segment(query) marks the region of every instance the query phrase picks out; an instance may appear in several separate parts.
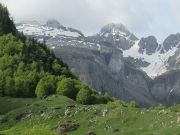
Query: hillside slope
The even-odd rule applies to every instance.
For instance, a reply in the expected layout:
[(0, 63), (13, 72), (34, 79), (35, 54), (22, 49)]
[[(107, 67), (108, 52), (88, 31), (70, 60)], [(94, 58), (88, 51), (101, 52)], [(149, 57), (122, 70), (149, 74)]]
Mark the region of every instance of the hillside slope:
[[(27, 102), (27, 104), (18, 109), (15, 109), (10, 111), (4, 115), (0, 115), (0, 134), (11, 135), (57, 135), (61, 133), (65, 133), (68, 135), (178, 135), (180, 132), (180, 118), (179, 114), (180, 112), (179, 107), (165, 108), (147, 109), (135, 108), (127, 104), (122, 105), (122, 103), (118, 102), (110, 103), (106, 105), (95, 105), (87, 106), (78, 104), (70, 99), (60, 96), (51, 96), (43, 100), (39, 100), (32, 103)], [(8, 99), (12, 102), (19, 99)], [(7, 107), (9, 105), (7, 101), (6, 103)]]

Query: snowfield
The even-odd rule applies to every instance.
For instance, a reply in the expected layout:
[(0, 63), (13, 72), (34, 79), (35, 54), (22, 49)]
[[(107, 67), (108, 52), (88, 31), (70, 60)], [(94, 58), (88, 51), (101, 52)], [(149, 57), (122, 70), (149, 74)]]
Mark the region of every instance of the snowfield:
[[(139, 44), (139, 40), (137, 40), (133, 46), (128, 50), (123, 51), (123, 56), (126, 57), (130, 57), (128, 56), (135, 58), (135, 59), (137, 58), (147, 62), (150, 63), (149, 66), (140, 68), (145, 72), (151, 77), (153, 78), (160, 75), (165, 72), (167, 71), (167, 67), (166, 69), (168, 58), (171, 56), (173, 56), (178, 48), (177, 47), (178, 47), (180, 43), (175, 47), (170, 49), (170, 50), (164, 53), (160, 53), (162, 49), (156, 50), (156, 52), (151, 55), (147, 55), (145, 51), (143, 54), (142, 54), (138, 52), (139, 48), (140, 48), (138, 44)], [(163, 47), (161, 44), (161, 48)]]
[(73, 32), (66, 30), (54, 28), (50, 28), (42, 25), (38, 26), (40, 25), (25, 24), (21, 24), (23, 25), (17, 26), (17, 29), (22, 32), (26, 35), (44, 36), (50, 36), (56, 38), (54, 37), (61, 36), (76, 37), (80, 37), (81, 35), (79, 33), (75, 32)]

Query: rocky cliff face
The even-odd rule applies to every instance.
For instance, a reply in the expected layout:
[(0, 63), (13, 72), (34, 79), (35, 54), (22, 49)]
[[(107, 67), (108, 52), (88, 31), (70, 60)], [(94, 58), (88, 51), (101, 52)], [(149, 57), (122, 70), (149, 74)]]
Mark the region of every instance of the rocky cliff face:
[(123, 24), (109, 24), (105, 26), (100, 30), (100, 32), (94, 36), (91, 36), (87, 37), (88, 40), (99, 43), (102, 42), (106, 42), (110, 43), (115, 47), (123, 50), (127, 50), (131, 47), (133, 46), (135, 40), (137, 40), (137, 36), (136, 38), (135, 35), (130, 32), (129, 31)]
[(170, 105), (180, 103), (180, 70), (173, 70), (175, 71), (171, 71), (164, 74), (158, 77), (153, 80), (153, 85), (151, 89), (152, 94), (155, 98), (157, 101), (158, 102), (162, 103), (163, 104)]
[(163, 43), (163, 44), (165, 51), (168, 51), (175, 47), (179, 48), (180, 46), (180, 33), (176, 33), (178, 34), (172, 34), (165, 39)]
[[(158, 103), (167, 104), (180, 103), (179, 88), (180, 88), (179, 73), (180, 62), (179, 57), (180, 52), (179, 48), (180, 41), (179, 34), (171, 35), (161, 44), (159, 44), (154, 36), (150, 36), (146, 38), (141, 38), (140, 40), (123, 25), (121, 24), (109, 24), (103, 27), (99, 33), (94, 36), (85, 37), (81, 32), (75, 29), (66, 27), (54, 20), (49, 20), (46, 25), (25, 23), (17, 25), (17, 30), (24, 32), (27, 36), (36, 37), (39, 41), (46, 40), (47, 46), (54, 51), (56, 55), (64, 60), (68, 65), (74, 74), (75, 74), (83, 81), (99, 91), (101, 93), (107, 92), (113, 96), (126, 101), (135, 100), (141, 105), (146, 106)], [(149, 77), (150, 76), (156, 77), (154, 80)], [(171, 71), (175, 69), (177, 71)], [(169, 71), (166, 75), (166, 71)]]
[(46, 23), (47, 27), (56, 28), (64, 28), (62, 27), (66, 28), (64, 26), (60, 24), (57, 20), (53, 19), (49, 19), (49, 21), (48, 19)]
[(146, 38), (142, 38), (139, 43), (139, 48), (138, 52), (142, 54), (145, 53), (148, 55), (151, 55), (156, 52), (156, 50), (160, 49), (158, 47), (157, 39), (153, 36), (150, 36)]
[(141, 105), (146, 106), (153, 105), (155, 102), (152, 97), (149, 90), (149, 87), (151, 80), (148, 76), (134, 68), (132, 68), (127, 64), (124, 61), (123, 57), (122, 52), (115, 49), (105, 47), (107, 51), (99, 50), (90, 50), (86, 48), (63, 47), (59, 47), (54, 50), (54, 51), (56, 55), (61, 57), (70, 67), (72, 71), (73, 72), (79, 76), (80, 80), (84, 81), (84, 82), (89, 84), (92, 87), (98, 90), (102, 94), (106, 92), (110, 93), (110, 95), (124, 100), (127, 101), (135, 100), (136, 101)]

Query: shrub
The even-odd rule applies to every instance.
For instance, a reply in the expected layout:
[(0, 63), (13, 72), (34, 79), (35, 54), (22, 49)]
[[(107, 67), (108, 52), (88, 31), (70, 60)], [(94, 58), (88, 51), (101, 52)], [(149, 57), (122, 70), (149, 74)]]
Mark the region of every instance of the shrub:
[(105, 104), (109, 101), (103, 96), (99, 95), (93, 95), (93, 99), (92, 97), (93, 101), (93, 104)]
[(113, 99), (112, 101), (107, 104), (112, 104), (117, 106), (120, 107), (128, 107), (128, 105), (123, 101), (117, 99)]
[(56, 90), (57, 94), (63, 95), (73, 99), (76, 99), (76, 96), (78, 92), (78, 90), (75, 86), (75, 81), (73, 79), (69, 78), (63, 78), (62, 80), (58, 82), (58, 85)]
[(92, 104), (93, 103), (92, 99), (93, 101), (92, 90), (90, 90), (87, 86), (86, 88), (82, 88), (78, 93), (76, 99), (76, 101), (82, 104)]
[(134, 108), (138, 107), (137, 103), (135, 101), (131, 101), (128, 103), (128, 107), (133, 108)]
[(36, 96), (40, 98), (47, 96), (51, 94), (54, 94), (56, 89), (56, 80), (55, 76), (51, 75), (47, 75), (49, 76), (43, 78), (38, 82), (35, 92)]

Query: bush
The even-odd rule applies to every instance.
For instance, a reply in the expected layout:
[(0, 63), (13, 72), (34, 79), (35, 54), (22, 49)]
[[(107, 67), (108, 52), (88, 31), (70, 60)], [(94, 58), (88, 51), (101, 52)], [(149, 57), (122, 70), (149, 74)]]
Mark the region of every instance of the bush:
[(93, 104), (107, 104), (108, 100), (103, 96), (99, 95), (93, 95)]
[(62, 80), (58, 82), (58, 85), (56, 90), (57, 94), (63, 95), (73, 99), (76, 99), (76, 96), (78, 92), (78, 90), (75, 86), (76, 84), (74, 80), (70, 78), (63, 78)]
[(35, 92), (36, 96), (40, 98), (47, 96), (51, 94), (54, 94), (56, 89), (56, 80), (55, 76), (51, 75), (47, 75), (49, 76), (43, 78), (38, 82)]
[(169, 108), (171, 111), (176, 112), (180, 112), (180, 104), (176, 105), (174, 105)]
[(161, 105), (157, 105), (153, 107), (152, 108), (152, 109), (157, 110), (167, 109), (166, 108), (166, 107), (160, 104)]
[(76, 101), (82, 104), (92, 104), (93, 103), (93, 99), (94, 99), (92, 95), (92, 90), (90, 90), (87, 86), (86, 88), (82, 88), (78, 93), (76, 99)]
[(7, 76), (6, 79), (5, 83), (6, 93), (4, 94), (8, 95), (13, 96), (15, 95), (14, 92), (15, 92), (14, 87), (14, 81), (11, 77)]
[(120, 100), (114, 99), (114, 101), (113, 102), (109, 102), (117, 106), (124, 107), (128, 107), (128, 106), (125, 102)]
[(128, 107), (133, 108), (137, 108), (138, 106), (136, 102), (135, 101), (131, 101), (128, 103)]

